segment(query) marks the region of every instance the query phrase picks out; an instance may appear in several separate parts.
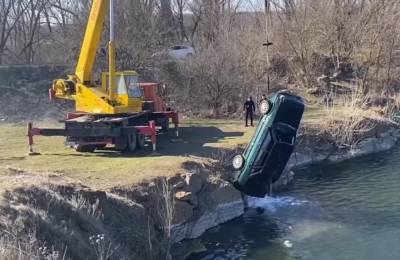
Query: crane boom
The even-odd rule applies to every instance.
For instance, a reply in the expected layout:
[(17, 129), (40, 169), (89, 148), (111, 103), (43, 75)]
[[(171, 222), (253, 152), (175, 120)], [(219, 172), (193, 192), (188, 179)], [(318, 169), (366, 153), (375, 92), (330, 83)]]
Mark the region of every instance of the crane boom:
[[(139, 85), (138, 74), (134, 71), (115, 71), (115, 64), (114, 22), (114, 0), (93, 0), (91, 9), (78, 61), (74, 75), (69, 75), (67, 79), (59, 79), (54, 81), (52, 89), (50, 91), (51, 97), (63, 99), (71, 99), (75, 101), (76, 110), (81, 112), (103, 114), (136, 113), (142, 111), (143, 103), (143, 92)], [(93, 67), (97, 50), (99, 46), (107, 10), (110, 10), (110, 39), (108, 44), (109, 62), (109, 66), (108, 71), (101, 74), (101, 86), (94, 82), (93, 75)]]
[(109, 0), (94, 0), (91, 9), (83, 41), (79, 58), (76, 68), (75, 74), (79, 82), (84, 83), (88, 83), (92, 81), (92, 72), (97, 50), (101, 39), (101, 36), (107, 10), (109, 4)]
[(110, 19), (110, 37), (108, 45), (109, 53), (109, 78), (108, 82), (109, 90), (109, 98), (112, 103), (115, 103), (116, 98), (114, 89), (115, 83), (115, 45), (114, 40), (115, 42), (114, 27), (114, 0), (109, 0), (110, 6), (110, 15), (109, 13)]

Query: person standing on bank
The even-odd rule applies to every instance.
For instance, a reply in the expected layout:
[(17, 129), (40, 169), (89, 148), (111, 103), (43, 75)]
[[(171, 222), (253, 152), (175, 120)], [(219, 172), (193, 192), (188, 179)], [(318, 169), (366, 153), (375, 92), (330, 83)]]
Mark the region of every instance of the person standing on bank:
[(255, 109), (255, 105), (253, 101), (251, 96), (249, 96), (247, 100), (244, 104), (244, 112), (246, 113), (245, 120), (245, 127), (248, 127), (248, 120), (250, 117), (250, 122), (252, 127), (253, 125), (253, 116)]

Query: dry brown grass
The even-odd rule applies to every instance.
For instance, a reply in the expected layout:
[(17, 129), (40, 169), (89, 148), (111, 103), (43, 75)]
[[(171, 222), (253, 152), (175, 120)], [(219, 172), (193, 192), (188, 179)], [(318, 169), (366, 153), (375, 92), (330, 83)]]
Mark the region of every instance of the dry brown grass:
[[(362, 93), (359, 89), (355, 88), (349, 96), (343, 96), (333, 97), (334, 102), (326, 102), (324, 108), (326, 115), (326, 117), (319, 118), (318, 124), (317, 124), (321, 131), (328, 133), (336, 143), (341, 147), (352, 147), (358, 143), (365, 135), (365, 133), (369, 133), (376, 127), (378, 122), (386, 121), (390, 121), (390, 119), (386, 113), (382, 113), (374, 107), (370, 107), (368, 103), (371, 97)], [(387, 110), (388, 108), (384, 106), (383, 110)]]
[(0, 259), (13, 260), (11, 259), (20, 260), (62, 260), (66, 259), (66, 250), (60, 253), (52, 248), (49, 248), (44, 245), (41, 246), (39, 241), (37, 239), (35, 233), (30, 233), (26, 235), (20, 235), (16, 233), (8, 231), (2, 231), (0, 234)]

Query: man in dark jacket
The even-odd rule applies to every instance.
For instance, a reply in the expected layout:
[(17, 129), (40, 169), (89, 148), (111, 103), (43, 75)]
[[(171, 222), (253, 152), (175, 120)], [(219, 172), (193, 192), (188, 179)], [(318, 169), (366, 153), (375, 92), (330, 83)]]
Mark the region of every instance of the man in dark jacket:
[(251, 96), (249, 96), (247, 100), (244, 104), (244, 110), (246, 114), (245, 121), (245, 126), (248, 127), (248, 120), (250, 117), (250, 122), (252, 127), (253, 125), (253, 114), (255, 110), (255, 105), (253, 101)]

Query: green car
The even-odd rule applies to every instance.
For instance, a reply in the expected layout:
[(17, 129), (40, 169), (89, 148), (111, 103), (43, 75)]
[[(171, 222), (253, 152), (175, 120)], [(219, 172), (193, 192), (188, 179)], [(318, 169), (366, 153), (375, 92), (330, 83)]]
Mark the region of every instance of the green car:
[(257, 197), (263, 197), (271, 192), (271, 184), (278, 180), (282, 173), (294, 149), (298, 127), (302, 118), (304, 110), (304, 104), (301, 98), (286, 91), (278, 91), (268, 100), (263, 101), (260, 105), (260, 110), (262, 114), (259, 124), (251, 141), (246, 148), (243, 154), (235, 156), (233, 160), (233, 166), (236, 171), (233, 185), (239, 190), (247, 195)]

